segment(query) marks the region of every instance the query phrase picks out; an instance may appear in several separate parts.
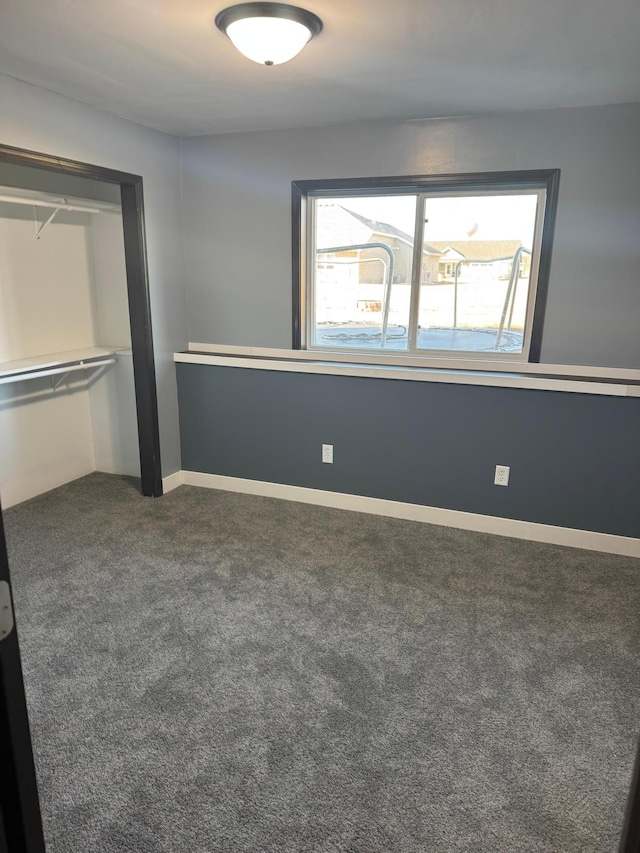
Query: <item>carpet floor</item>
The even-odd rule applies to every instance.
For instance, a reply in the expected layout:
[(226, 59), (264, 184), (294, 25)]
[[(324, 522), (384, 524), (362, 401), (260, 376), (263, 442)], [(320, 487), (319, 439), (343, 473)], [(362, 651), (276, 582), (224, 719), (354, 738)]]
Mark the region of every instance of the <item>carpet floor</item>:
[(26, 684), (49, 853), (458, 853), (614, 853), (619, 838), (640, 720), (640, 561), (632, 559), (263, 498), (183, 487), (158, 500), (142, 498), (128, 479), (96, 473), (5, 512)]

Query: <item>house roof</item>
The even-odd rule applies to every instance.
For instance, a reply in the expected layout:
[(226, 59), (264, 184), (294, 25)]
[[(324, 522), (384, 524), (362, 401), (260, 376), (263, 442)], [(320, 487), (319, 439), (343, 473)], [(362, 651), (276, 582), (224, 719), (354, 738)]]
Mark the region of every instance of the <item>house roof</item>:
[(453, 249), (466, 259), (475, 260), (489, 260), (502, 257), (513, 256), (522, 245), (521, 241), (513, 240), (462, 240), (460, 241), (433, 241), (431, 245), (438, 251), (443, 254), (449, 249)]
[(323, 205), (319, 208), (316, 220), (316, 243), (318, 248), (325, 248), (365, 243), (370, 241), (372, 230), (361, 219), (337, 204)]
[(413, 237), (405, 232), (388, 223), (372, 220), (345, 207), (343, 207), (349, 214), (357, 219), (369, 228), (373, 232), (397, 237), (408, 242), (413, 242)]
[[(395, 237), (413, 246), (413, 236), (388, 223), (370, 219), (341, 205), (331, 206), (337, 211), (343, 211), (367, 229), (368, 235), (362, 236), (364, 232), (360, 229), (349, 228), (343, 215), (337, 214), (332, 218), (337, 228), (332, 230), (337, 241), (329, 245), (343, 245), (347, 242), (369, 242), (373, 234)], [(440, 254), (439, 250), (430, 245), (424, 244), (423, 251), (430, 254)], [(324, 239), (328, 234), (323, 226), (318, 229), (324, 233), (318, 235), (318, 244), (322, 235)], [(325, 238), (323, 242), (324, 247), (328, 245)], [(359, 233), (359, 237), (354, 239), (355, 233)], [(327, 218), (325, 213), (323, 220)], [(325, 210), (330, 209), (328, 205)], [(346, 237), (350, 238), (345, 242)]]

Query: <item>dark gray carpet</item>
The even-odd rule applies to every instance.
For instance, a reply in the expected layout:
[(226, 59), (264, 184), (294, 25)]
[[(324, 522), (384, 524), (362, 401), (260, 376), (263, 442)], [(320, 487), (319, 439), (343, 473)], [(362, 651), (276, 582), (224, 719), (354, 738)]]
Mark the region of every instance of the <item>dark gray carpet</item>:
[(98, 473), (8, 511), (6, 518), (35, 747), (49, 853), (227, 853), (321, 853), (416, 853), (424, 851), (603, 853), (616, 850), (639, 724), (640, 561), (268, 499), (184, 487), (159, 500), (140, 498), (132, 481)]

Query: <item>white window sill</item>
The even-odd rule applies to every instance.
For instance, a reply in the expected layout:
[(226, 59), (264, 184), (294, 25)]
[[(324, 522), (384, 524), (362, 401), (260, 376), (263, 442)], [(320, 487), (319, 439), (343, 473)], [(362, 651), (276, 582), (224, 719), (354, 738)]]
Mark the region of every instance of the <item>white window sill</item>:
[(421, 366), (360, 363), (342, 358), (342, 354), (334, 360), (323, 358), (316, 352), (264, 348), (221, 346), (194, 343), (189, 345), (189, 351), (174, 354), (174, 362), (272, 371), (394, 379), (429, 382), (543, 390), (625, 397), (640, 397), (640, 370), (550, 365), (498, 365), (494, 362), (481, 363), (475, 362), (473, 369), (462, 369), (449, 366)]

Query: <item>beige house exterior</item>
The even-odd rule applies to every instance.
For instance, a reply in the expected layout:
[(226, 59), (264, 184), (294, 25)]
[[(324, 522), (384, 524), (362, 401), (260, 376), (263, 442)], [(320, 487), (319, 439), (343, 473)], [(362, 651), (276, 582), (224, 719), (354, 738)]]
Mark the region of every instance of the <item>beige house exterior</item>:
[[(459, 264), (458, 280), (467, 282), (491, 279), (509, 279), (513, 258), (522, 245), (521, 241), (513, 240), (506, 241), (494, 240), (465, 240), (461, 241), (434, 241), (431, 246), (439, 252), (437, 281), (441, 283), (451, 283), (455, 280), (456, 268)], [(519, 278), (527, 278), (530, 271), (531, 255), (527, 252), (521, 252)]]
[[(342, 246), (351, 244), (382, 243), (392, 249), (394, 262), (393, 284), (410, 284), (413, 259), (413, 237), (390, 224), (371, 220), (336, 203), (318, 204), (316, 239), (316, 249)], [(317, 264), (319, 269), (331, 268), (335, 271), (340, 263), (349, 260), (360, 261), (353, 265), (360, 284), (383, 284), (386, 279), (389, 261), (388, 252), (378, 247), (367, 248), (317, 255)], [(439, 251), (432, 246), (426, 244), (423, 248), (422, 280), (436, 282), (439, 272)], [(350, 265), (345, 265), (346, 271)]]

